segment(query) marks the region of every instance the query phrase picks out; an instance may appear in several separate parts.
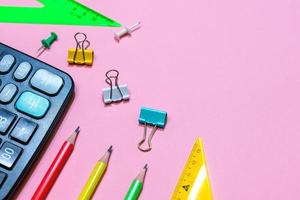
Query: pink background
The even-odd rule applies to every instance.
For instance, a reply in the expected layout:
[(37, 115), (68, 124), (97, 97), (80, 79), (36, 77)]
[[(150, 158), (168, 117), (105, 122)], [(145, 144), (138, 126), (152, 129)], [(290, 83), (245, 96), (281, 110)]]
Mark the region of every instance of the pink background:
[[(0, 41), (34, 56), (40, 45), (40, 40), (54, 30), (59, 36), (59, 40), (39, 58), (71, 74), (76, 84), (76, 97), (60, 127), (18, 192), (17, 199), (29, 199), (39, 183), (62, 143), (79, 124), (82, 129), (75, 149), (47, 199), (76, 199), (96, 162), (111, 144), (115, 147), (107, 173), (96, 191), (94, 199), (106, 199), (117, 200), (123, 198), (131, 182), (146, 162), (150, 167), (140, 200), (169, 200), (196, 138), (200, 136), (204, 143), (213, 192), (216, 200), (292, 200), (300, 198), (300, 123), (300, 81), (299, 77), (300, 69), (300, 0), (229, 0), (225, 1), (205, 0), (195, 0), (187, 1), (177, 0), (153, 1), (147, 0), (105, 1), (82, 0), (80, 1), (125, 25), (141, 21), (143, 25), (131, 38), (125, 38), (118, 44), (114, 41), (112, 32), (120, 29), (100, 27), (0, 24)], [(169, 113), (168, 123), (164, 131), (159, 130), (153, 140), (153, 150), (148, 153), (139, 152), (136, 146), (142, 136), (143, 128), (138, 125), (138, 116), (141, 105), (165, 110)], [(95, 52), (95, 61), (92, 68), (80, 67), (69, 67), (66, 61), (67, 48), (74, 46), (73, 35), (78, 31), (86, 33)], [(113, 67), (120, 71), (119, 83), (128, 84), (131, 95), (130, 102), (105, 107), (102, 101), (101, 90), (106, 86), (104, 73)], [(6, 4), (17, 1), (6, 0)]]

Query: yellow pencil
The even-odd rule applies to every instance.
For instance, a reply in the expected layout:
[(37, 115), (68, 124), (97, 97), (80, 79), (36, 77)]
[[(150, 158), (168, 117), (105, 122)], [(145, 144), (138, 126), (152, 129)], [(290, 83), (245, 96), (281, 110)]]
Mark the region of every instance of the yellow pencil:
[(107, 167), (110, 156), (112, 152), (112, 146), (110, 146), (110, 147), (100, 160), (97, 162), (92, 172), (81, 193), (78, 198), (78, 200), (90, 200), (93, 195), (95, 190), (103, 175), (104, 174)]

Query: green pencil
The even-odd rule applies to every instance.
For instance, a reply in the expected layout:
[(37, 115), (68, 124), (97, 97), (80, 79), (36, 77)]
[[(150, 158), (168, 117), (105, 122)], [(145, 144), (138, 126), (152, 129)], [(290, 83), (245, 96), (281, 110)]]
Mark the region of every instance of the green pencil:
[(124, 200), (137, 200), (142, 190), (143, 186), (143, 184), (148, 167), (147, 164), (146, 164), (142, 170), (138, 175), (133, 181), (128, 191)]

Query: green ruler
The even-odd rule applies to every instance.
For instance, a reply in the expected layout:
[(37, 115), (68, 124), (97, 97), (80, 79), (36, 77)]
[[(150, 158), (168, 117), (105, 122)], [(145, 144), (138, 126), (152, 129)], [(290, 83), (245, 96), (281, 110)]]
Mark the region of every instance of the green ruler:
[(20, 23), (43, 24), (49, 24), (72, 25), (95, 26), (106, 26), (117, 27), (121, 26), (119, 23), (89, 8), (84, 5), (79, 3), (74, 0), (36, 0), (44, 5), (41, 7), (24, 7), (4, 6), (0, 6), (0, 22), (9, 23)]

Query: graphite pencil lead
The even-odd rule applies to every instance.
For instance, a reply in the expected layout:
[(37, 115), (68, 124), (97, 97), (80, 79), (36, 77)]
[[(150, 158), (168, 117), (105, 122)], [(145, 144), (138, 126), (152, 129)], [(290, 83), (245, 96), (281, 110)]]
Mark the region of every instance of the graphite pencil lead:
[(113, 149), (112, 150), (113, 146), (111, 145), (108, 150), (109, 153), (111, 153)]
[(77, 134), (80, 132), (80, 126), (78, 126), (75, 131)]

